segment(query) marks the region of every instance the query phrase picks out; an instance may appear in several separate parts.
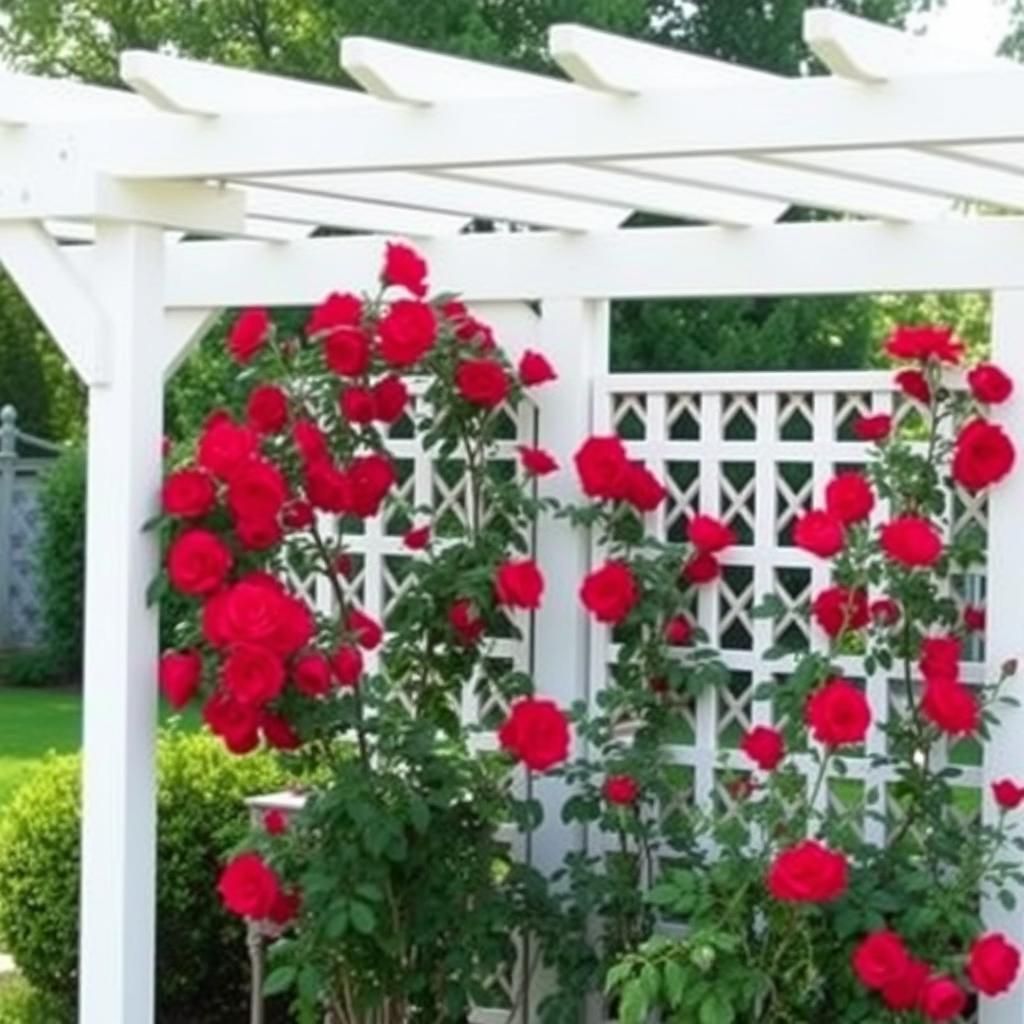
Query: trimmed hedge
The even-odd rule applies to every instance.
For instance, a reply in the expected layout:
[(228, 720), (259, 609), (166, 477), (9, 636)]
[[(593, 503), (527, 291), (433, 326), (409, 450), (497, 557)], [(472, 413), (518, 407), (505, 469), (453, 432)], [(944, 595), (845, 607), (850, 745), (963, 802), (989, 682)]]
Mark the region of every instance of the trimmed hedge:
[[(244, 837), (248, 823), (243, 798), (287, 787), (288, 778), (270, 755), (231, 756), (210, 736), (169, 733), (160, 738), (158, 757), (158, 789), (157, 1000), (160, 1024), (242, 1024), (247, 1018), (248, 964), (242, 923), (223, 912), (215, 888), (223, 858)], [(7, 949), (31, 986), (70, 1010), (76, 997), (77, 979), (80, 756), (52, 756), (5, 808), (0, 825), (0, 948)]]

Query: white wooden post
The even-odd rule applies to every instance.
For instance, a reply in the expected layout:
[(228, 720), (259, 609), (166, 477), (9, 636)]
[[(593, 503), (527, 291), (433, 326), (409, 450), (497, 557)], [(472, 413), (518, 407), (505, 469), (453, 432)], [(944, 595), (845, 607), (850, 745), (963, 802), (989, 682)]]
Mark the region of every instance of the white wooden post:
[(156, 708), (157, 612), (146, 607), (146, 589), (159, 563), (155, 537), (140, 530), (154, 510), (159, 484), (162, 423), (163, 239), (159, 229), (103, 222), (96, 231), (96, 285), (110, 324), (111, 379), (90, 388), (88, 463), (80, 1015), (80, 1024), (150, 1024), (154, 1015), (155, 847), (156, 837), (154, 769)]
[[(991, 418), (1001, 421), (1019, 451), (1016, 472), (994, 489), (989, 500), (986, 663), (988, 680), (995, 679), (1005, 661), (1017, 658), (1024, 670), (1024, 653), (1020, 617), (1020, 582), (1024, 572), (1024, 550), (1020, 543), (1020, 521), (1024, 497), (1024, 399), (1024, 290), (993, 292), (993, 358), (1015, 380), (1018, 390), (1009, 403), (994, 410)], [(984, 807), (989, 821), (997, 817), (989, 784), (1005, 776), (1024, 783), (1024, 706), (1000, 710), (1001, 725), (994, 730), (986, 751), (984, 770)], [(994, 897), (988, 900), (983, 908), (988, 927), (1004, 932), (1018, 947), (1024, 947), (1024, 889), (1016, 886), (1017, 910), (1008, 912)], [(981, 1021), (985, 1024), (1019, 1024), (1024, 1018), (1024, 984), (1018, 983), (1009, 995), (993, 1000), (982, 999)], [(1011, 692), (1020, 695), (1021, 674), (1007, 684)]]

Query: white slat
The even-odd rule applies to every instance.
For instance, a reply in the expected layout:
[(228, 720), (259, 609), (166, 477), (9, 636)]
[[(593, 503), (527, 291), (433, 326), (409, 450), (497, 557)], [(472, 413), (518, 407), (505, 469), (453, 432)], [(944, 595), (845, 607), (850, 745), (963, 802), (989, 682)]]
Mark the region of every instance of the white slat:
[[(343, 68), (372, 95), (413, 104), (429, 104), (467, 97), (536, 97), (586, 94), (577, 86), (545, 77), (368, 38), (346, 38), (340, 44)], [(555, 196), (578, 197), (694, 220), (733, 225), (773, 222), (784, 212), (785, 206), (772, 201), (718, 194), (700, 185), (681, 185), (673, 189), (670, 182), (644, 185), (619, 175), (613, 167), (599, 171), (570, 165), (547, 165), (540, 167), (480, 168), (458, 174), (463, 179), (504, 185)]]

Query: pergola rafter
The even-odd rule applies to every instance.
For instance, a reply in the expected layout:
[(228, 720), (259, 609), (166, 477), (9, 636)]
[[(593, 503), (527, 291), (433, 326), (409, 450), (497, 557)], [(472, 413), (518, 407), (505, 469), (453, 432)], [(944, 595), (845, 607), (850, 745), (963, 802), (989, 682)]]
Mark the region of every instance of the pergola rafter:
[[(566, 372), (543, 393), (539, 440), (565, 464), (591, 423), (590, 383), (606, 369), (609, 298), (983, 289), (996, 292), (994, 342), (1007, 368), (1024, 379), (1024, 220), (1001, 213), (1024, 209), (1024, 74), (1012, 61), (963, 57), (892, 30), (827, 11), (811, 11), (804, 38), (833, 74), (792, 80), (571, 25), (550, 30), (550, 55), (568, 78), (539, 76), (363, 38), (343, 40), (339, 59), (362, 92), (148, 53), (124, 53), (120, 69), (130, 92), (12, 74), (0, 74), (0, 258), (90, 389), (81, 1020), (83, 1024), (149, 1024), (153, 1010), (155, 619), (143, 598), (158, 561), (154, 538), (140, 532), (159, 490), (162, 382), (220, 309), (234, 305), (309, 305), (334, 287), (374, 289), (382, 234), (414, 237), (430, 261), (433, 284), (489, 306), (485, 316), (552, 352)], [(538, 539), (550, 581), (548, 601), (536, 620), (537, 678), (549, 695), (572, 697), (568, 682), (588, 677), (588, 634), (563, 616), (590, 552), (563, 522)], [(1015, 608), (1020, 572), (1012, 557), (990, 564), (988, 655), (993, 664), (1020, 654)], [(1024, 775), (1024, 712), (1011, 712), (991, 744), (991, 773)], [(992, 498), (990, 539), (997, 551), (1014, 551), (1024, 484), (1017, 480)], [(538, 861), (554, 865), (565, 845), (565, 828), (553, 821), (536, 838)], [(827, 222), (776, 224), (792, 205), (845, 215)], [(1024, 1017), (1024, 995), (1003, 1001), (985, 1023), (1016, 1024)], [(637, 210), (668, 217), (675, 227), (624, 227)], [(994, 907), (992, 922), (1022, 940), (1024, 924)], [(967, 216), (957, 200), (978, 200), (1001, 212)], [(1022, 411), (1001, 414), (1008, 428), (1024, 435)], [(550, 494), (572, 486), (559, 476)]]

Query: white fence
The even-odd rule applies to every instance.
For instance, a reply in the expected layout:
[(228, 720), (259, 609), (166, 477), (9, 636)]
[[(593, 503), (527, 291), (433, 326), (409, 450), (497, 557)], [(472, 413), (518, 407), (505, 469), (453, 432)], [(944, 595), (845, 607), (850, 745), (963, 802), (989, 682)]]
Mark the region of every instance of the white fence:
[(0, 649), (35, 646), (42, 638), (42, 613), (37, 549), (42, 532), (42, 517), (39, 501), (41, 475), (62, 447), (18, 430), (16, 410), (9, 405), (0, 409)]

